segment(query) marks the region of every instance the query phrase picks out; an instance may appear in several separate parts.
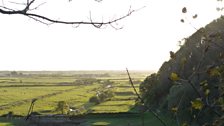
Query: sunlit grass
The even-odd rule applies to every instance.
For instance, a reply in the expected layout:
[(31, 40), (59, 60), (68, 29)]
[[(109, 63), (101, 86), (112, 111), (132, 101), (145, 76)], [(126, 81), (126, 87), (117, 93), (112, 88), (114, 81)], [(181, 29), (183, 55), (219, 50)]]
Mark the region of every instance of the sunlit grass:
[(74, 87), (62, 87), (56, 86), (54, 87), (16, 87), (0, 88), (0, 105), (2, 105), (13, 102), (27, 99), (31, 99), (40, 96), (64, 90), (69, 89)]
[[(72, 89), (72, 90), (58, 94), (54, 96), (46, 97), (42, 99), (38, 99), (35, 103), (34, 107), (34, 111), (43, 114), (50, 114), (54, 113), (54, 111), (59, 101), (66, 101), (70, 107), (74, 107), (78, 108), (84, 105), (89, 105), (89, 98), (96, 95), (97, 90), (99, 90), (102, 85), (97, 83), (92, 84), (88, 85), (57, 86), (64, 83), (68, 83), (72, 84), (77, 78), (71, 76), (67, 76), (61, 75), (56, 77), (49, 75), (41, 76), (17, 77), (0, 77), (0, 105), (9, 104), (18, 101), (25, 100), (29, 100), (18, 106), (16, 105), (12, 106), (8, 109), (1, 110), (0, 115), (5, 114), (11, 111), (15, 114), (20, 115), (26, 115), (28, 111), (30, 105), (31, 100), (40, 96), (44, 96), (50, 94), (63, 91), (65, 90)], [(91, 109), (96, 110), (93, 112), (122, 112), (127, 111), (133, 106), (134, 102), (135, 95), (131, 86), (127, 77), (126, 72), (111, 72), (109, 77), (100, 77), (95, 79), (111, 80), (110, 81), (114, 82), (112, 86), (115, 93), (115, 96), (109, 101), (104, 102), (98, 105), (90, 105), (85, 109)], [(143, 74), (139, 75), (136, 72), (133, 76), (136, 80), (143, 79), (145, 77)], [(128, 92), (128, 95), (117, 95), (116, 92)], [(130, 96), (130, 92), (133, 92), (131, 95)], [(135, 86), (138, 88), (138, 85)], [(82, 73), (85, 74), (85, 72)]]
[(108, 113), (123, 112), (128, 112), (133, 106), (135, 102), (134, 100), (131, 100), (127, 101), (107, 101), (100, 104), (96, 106), (94, 106), (90, 109), (92, 109), (94, 113), (104, 113), (104, 112)]

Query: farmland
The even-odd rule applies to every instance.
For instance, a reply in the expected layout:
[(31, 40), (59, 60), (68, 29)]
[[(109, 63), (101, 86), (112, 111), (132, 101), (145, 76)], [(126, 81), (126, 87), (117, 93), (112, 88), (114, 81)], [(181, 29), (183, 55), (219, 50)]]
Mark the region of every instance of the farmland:
[[(136, 96), (129, 82), (127, 75), (125, 71), (69, 71), (65, 72), (39, 71), (20, 71), (14, 72), (5, 71), (0, 74), (0, 115), (7, 115), (10, 111), (14, 115), (25, 116), (27, 115), (30, 105), (33, 99), (36, 99), (33, 110), (33, 112), (37, 113), (42, 116), (46, 115), (58, 114), (62, 114), (61, 111), (56, 111), (57, 106), (60, 101), (64, 101), (70, 109), (77, 109), (84, 108), (77, 114), (84, 114), (88, 113), (97, 114), (113, 113), (132, 112), (135, 104)], [(95, 103), (89, 102), (89, 99), (97, 95), (97, 92), (110, 89), (114, 96), (97, 104)], [(131, 75), (136, 88), (138, 89), (140, 82), (151, 72), (145, 71), (131, 71)], [(100, 123), (100, 118), (89, 117), (88, 123), (95, 124), (98, 120)], [(112, 124), (118, 121), (119, 123), (119, 117), (113, 121), (109, 116), (108, 118), (104, 118), (104, 122), (108, 122)], [(131, 120), (139, 120), (139, 116), (135, 116), (130, 120), (125, 123), (130, 123)], [(5, 123), (3, 118), (0, 119), (2, 125), (7, 123), (7, 120)], [(65, 113), (72, 115), (78, 113), (69, 113)], [(151, 114), (146, 116), (152, 116)]]

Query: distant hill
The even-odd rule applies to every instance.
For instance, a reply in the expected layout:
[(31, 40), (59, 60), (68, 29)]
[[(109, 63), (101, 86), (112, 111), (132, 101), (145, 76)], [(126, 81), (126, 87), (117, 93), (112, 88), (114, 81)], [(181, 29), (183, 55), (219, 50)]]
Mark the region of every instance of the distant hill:
[[(185, 42), (177, 52), (173, 54), (171, 59), (168, 61), (163, 63), (158, 72), (148, 76), (140, 86), (140, 92), (144, 100), (145, 105), (157, 109), (159, 109), (165, 112), (177, 114), (180, 121), (185, 122), (185, 121), (191, 124), (194, 122), (198, 125), (202, 125), (206, 123), (211, 124), (220, 116), (224, 117), (223, 115), (224, 105), (224, 61), (224, 17), (222, 17), (216, 20), (215, 20), (203, 28), (200, 29), (189, 37), (185, 39)], [(198, 109), (193, 106), (198, 101), (202, 104), (202, 108)], [(177, 76), (175, 82), (171, 76), (172, 74)], [(223, 103), (218, 103), (221, 99)], [(215, 112), (218, 111), (218, 114)]]

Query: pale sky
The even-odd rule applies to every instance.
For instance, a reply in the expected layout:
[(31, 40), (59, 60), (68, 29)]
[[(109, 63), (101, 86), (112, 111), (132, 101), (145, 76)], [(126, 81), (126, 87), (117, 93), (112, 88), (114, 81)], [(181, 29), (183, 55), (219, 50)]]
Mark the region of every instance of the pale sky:
[[(91, 11), (91, 16), (94, 21), (106, 21), (126, 14), (131, 6), (133, 10), (145, 7), (123, 20), (119, 22), (117, 27), (124, 27), (120, 30), (116, 30), (108, 26), (101, 29), (97, 29), (90, 25), (82, 25), (77, 28), (67, 25), (54, 24), (49, 26), (45, 25), (23, 16), (17, 15), (4, 15), (0, 14), (0, 70), (124, 70), (126, 67), (131, 70), (158, 70), (164, 61), (169, 60), (169, 51), (176, 51), (178, 48), (178, 41), (192, 34), (195, 30), (192, 26), (199, 28), (203, 26), (220, 16), (220, 13), (215, 10), (218, 5), (216, 0), (104, 0), (100, 3), (93, 0), (72, 0), (72, 3), (67, 0), (36, 0), (36, 5), (44, 1), (48, 2), (33, 12), (56, 19), (82, 21), (89, 21)], [(23, 6), (11, 4), (4, 0), (4, 5), (8, 7), (16, 8), (20, 8)], [(183, 15), (181, 11), (183, 7), (187, 7), (188, 13)], [(187, 18), (190, 23), (181, 23), (180, 18)], [(192, 17), (194, 14), (198, 14), (198, 18), (193, 20)], [(18, 2), (18, 0), (10, 0)]]

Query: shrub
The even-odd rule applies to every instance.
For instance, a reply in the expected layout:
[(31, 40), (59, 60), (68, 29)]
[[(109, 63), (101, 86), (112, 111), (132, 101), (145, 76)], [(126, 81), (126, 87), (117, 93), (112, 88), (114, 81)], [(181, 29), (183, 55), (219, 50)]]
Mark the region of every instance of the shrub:
[(95, 96), (91, 96), (93, 97), (90, 97), (89, 102), (97, 104), (101, 103), (100, 102), (99, 97)]
[(110, 99), (114, 96), (114, 92), (110, 89), (108, 89), (101, 91), (97, 91), (97, 92), (96, 96), (92, 96), (89, 100), (89, 102), (93, 103), (98, 104), (102, 102), (106, 101)]

